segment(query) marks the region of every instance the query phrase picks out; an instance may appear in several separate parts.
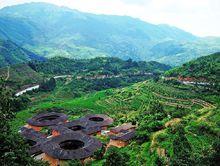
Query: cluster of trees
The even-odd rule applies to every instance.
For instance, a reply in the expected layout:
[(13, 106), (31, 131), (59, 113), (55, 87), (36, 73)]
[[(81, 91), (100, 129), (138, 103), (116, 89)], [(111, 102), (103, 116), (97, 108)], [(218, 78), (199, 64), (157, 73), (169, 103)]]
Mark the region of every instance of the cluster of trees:
[(0, 152), (0, 163), (5, 166), (17, 166), (24, 165), (39, 166), (43, 166), (47, 164), (36, 161), (31, 157), (30, 156), (27, 151), (28, 148), (24, 141), (19, 134), (20, 133), (14, 133), (11, 129), (10, 125), (10, 121), (14, 119), (15, 117), (15, 112), (17, 111), (24, 106), (24, 105), (21, 100), (19, 100), (13, 96), (12, 92), (6, 88), (6, 87), (2, 80), (0, 82), (0, 136), (0, 141), (1, 139), (0, 147), (1, 151)]
[(105, 156), (106, 161), (105, 164), (107, 166), (128, 166), (129, 164), (129, 157), (128, 153), (121, 151), (117, 148), (115, 147), (110, 147), (107, 151), (106, 155)]
[(139, 76), (136, 76), (132, 77), (123, 77), (113, 78), (95, 79), (82, 79), (78, 80), (76, 79), (72, 80), (70, 84), (68, 84), (66, 88), (69, 90), (67, 91), (71, 91), (72, 96), (77, 97), (81, 96), (83, 94), (95, 91), (98, 91), (111, 88), (117, 88), (126, 86), (132, 83), (133, 83), (146, 80), (148, 77)]
[(210, 85), (213, 86), (213, 85), (217, 87), (219, 86), (220, 78), (220, 53), (216, 53), (214, 54), (203, 57), (201, 57), (197, 59), (184, 64), (180, 67), (178, 67), (166, 72), (167, 77), (168, 76), (175, 77), (179, 76), (188, 77), (194, 78), (195, 80), (202, 81), (206, 81), (214, 84)]
[(140, 113), (137, 120), (138, 124), (138, 127), (136, 137), (137, 141), (141, 143), (145, 142), (149, 140), (149, 136), (154, 132), (159, 130), (164, 127), (163, 126), (164, 124), (163, 119), (167, 117), (167, 115), (162, 105), (156, 100), (152, 100), (151, 102), (150, 100), (149, 106), (143, 109)]
[[(210, 145), (211, 149), (205, 149), (200, 152), (200, 154), (197, 154), (194, 150), (192, 146), (187, 138), (187, 134), (185, 130), (185, 125), (183, 121), (182, 123), (181, 123), (174, 127), (169, 129), (169, 134), (173, 134), (174, 135), (173, 144), (173, 154), (174, 155), (170, 156), (170, 160), (169, 162), (170, 164), (175, 166), (176, 165), (183, 166), (187, 165), (191, 166), (196, 165), (211, 165), (216, 166), (219, 164), (220, 160), (220, 146), (219, 139), (214, 140), (213, 144)], [(204, 134), (203, 132), (202, 135)]]
[(97, 73), (105, 75), (114, 75), (127, 73), (142, 72), (163, 72), (170, 69), (170, 66), (165, 65), (157, 62), (147, 62), (141, 61), (137, 62), (130, 59), (126, 60), (127, 61), (117, 58), (110, 57), (106, 58), (100, 58), (102, 57), (92, 59), (88, 59), (80, 60), (64, 58), (60, 57), (56, 57), (56, 58), (49, 59), (48, 61), (44, 62), (35, 61), (29, 62), (29, 66), (35, 71), (47, 74), (78, 74), (76, 73), (83, 74), (93, 73), (97, 74)]
[(50, 80), (46, 80), (40, 84), (39, 90), (42, 91), (53, 91), (55, 89), (56, 85), (56, 80), (53, 78), (48, 79)]

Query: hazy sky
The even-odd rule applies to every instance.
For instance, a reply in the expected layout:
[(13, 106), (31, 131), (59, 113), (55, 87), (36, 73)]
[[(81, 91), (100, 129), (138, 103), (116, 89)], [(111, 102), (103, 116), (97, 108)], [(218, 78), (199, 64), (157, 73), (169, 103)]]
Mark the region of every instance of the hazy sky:
[(176, 26), (197, 35), (202, 36), (220, 36), (220, 0), (0, 0), (0, 8), (5, 6), (17, 4), (27, 2), (47, 2), (59, 5), (64, 6), (82, 11), (99, 14), (127, 15), (141, 19), (151, 23), (158, 24), (164, 23)]

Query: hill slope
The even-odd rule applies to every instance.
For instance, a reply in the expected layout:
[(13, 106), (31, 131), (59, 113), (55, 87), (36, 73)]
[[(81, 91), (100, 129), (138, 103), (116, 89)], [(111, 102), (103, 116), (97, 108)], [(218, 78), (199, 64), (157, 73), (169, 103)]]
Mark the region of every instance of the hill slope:
[(21, 63), (23, 64), (18, 64), (12, 65), (9, 67), (5, 67), (0, 69), (0, 78), (6, 80), (6, 85), (13, 89), (17, 90), (19, 89), (23, 89), (25, 85), (26, 86), (29, 86), (35, 84), (39, 84), (43, 79), (42, 75), (33, 70), (29, 65), (25, 64)]
[[(130, 165), (157, 165), (158, 160), (166, 164), (174, 163), (189, 165), (189, 162), (193, 162), (196, 165), (213, 165), (218, 158), (219, 136), (219, 124), (217, 123), (219, 119), (219, 96), (211, 96), (207, 97), (190, 90), (183, 90), (171, 87), (165, 84), (149, 82), (141, 82), (131, 86), (119, 89), (111, 89), (90, 94), (77, 98), (66, 99), (54, 97), (54, 93), (43, 94), (33, 96), (35, 99), (29, 108), (18, 113), (16, 119), (11, 123), (16, 133), (20, 126), (25, 125), (27, 119), (38, 113), (59, 108), (69, 115), (69, 119), (76, 119), (87, 114), (106, 114), (114, 119), (114, 126), (129, 122), (135, 123), (138, 127), (135, 138), (131, 140), (129, 145), (123, 148), (118, 148), (119, 155), (123, 152), (127, 153), (126, 162)], [(105, 165), (105, 156), (98, 160), (93, 160), (91, 165)], [(96, 137), (105, 143), (109, 141), (103, 137)], [(179, 125), (183, 127), (180, 131)], [(139, 159), (137, 161), (137, 155)], [(215, 103), (210, 104), (209, 102)]]
[(0, 38), (0, 68), (5, 66), (14, 64), (19, 63), (26, 62), (32, 60), (44, 60), (45, 58), (39, 56), (23, 48), (22, 48), (16, 44), (8, 40), (1, 40)]
[(192, 77), (196, 79), (200, 79), (207, 80), (211, 82), (220, 82), (220, 53), (217, 53), (203, 57), (201, 57), (193, 61), (183, 64), (183, 66), (181, 67), (175, 68), (167, 72), (167, 75), (172, 76), (173, 76)]
[(92, 81), (89, 82), (94, 82), (92, 80), (98, 78), (100, 79), (99, 83), (94, 87), (99, 90), (102, 86), (106, 88), (113, 87), (124, 86), (132, 82), (136, 82), (154, 77), (157, 77), (157, 75), (163, 73), (171, 68), (170, 66), (166, 65), (156, 62), (142, 62), (144, 61), (136, 62), (130, 59), (126, 61), (122, 60), (118, 58), (102, 57), (90, 59), (77, 60), (60, 57), (56, 57), (45, 61), (33, 61), (26, 63), (13, 65), (9, 67), (1, 68), (0, 71), (0, 77), (7, 80), (7, 85), (15, 89), (22, 89), (22, 86), (27, 86), (31, 84), (39, 84), (44, 78), (48, 78), (56, 76), (64, 76), (69, 75), (74, 78), (78, 77), (79, 79), (84, 78), (83, 81), (76, 81), (70, 82), (70, 86), (74, 91), (78, 91), (78, 84), (82, 87), (90, 86), (88, 79)]
[[(216, 39), (210, 39), (212, 41), (207, 41), (207, 39), (201, 39), (180, 29), (166, 25), (154, 25), (134, 18), (123, 16), (97, 15), (87, 13), (83, 13), (78, 11), (45, 3), (29, 3), (0, 9), (0, 36), (6, 39), (10, 39), (23, 46), (41, 55), (48, 57), (61, 56), (75, 58), (89, 58), (99, 56), (114, 56), (125, 59), (131, 58), (135, 60), (154, 60), (174, 65), (182, 63), (196, 57), (214, 52), (220, 50), (219, 44), (220, 42)], [(208, 47), (197, 47), (197, 44), (205, 42)], [(174, 43), (167, 46), (167, 42)], [(191, 52), (193, 56), (186, 56)], [(213, 43), (213, 40), (218, 44)]]

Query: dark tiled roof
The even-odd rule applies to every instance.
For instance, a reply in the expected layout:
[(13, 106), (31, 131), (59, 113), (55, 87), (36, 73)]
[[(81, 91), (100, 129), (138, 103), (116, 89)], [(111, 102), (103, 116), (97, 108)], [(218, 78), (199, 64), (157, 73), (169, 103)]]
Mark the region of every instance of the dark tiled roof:
[(21, 130), (21, 134), (25, 139), (29, 140), (36, 141), (46, 138), (47, 136), (30, 128), (22, 127)]
[(95, 133), (99, 131), (101, 131), (101, 127), (97, 126), (93, 126), (87, 125), (89, 124), (85, 122), (87, 121), (73, 120), (75, 121), (72, 121), (58, 125), (49, 127), (52, 128), (50, 129), (57, 131), (61, 134), (64, 134), (70, 132), (82, 132), (86, 134), (90, 134)]
[[(56, 137), (53, 137), (51, 140), (47, 141), (41, 145), (42, 151), (52, 157), (58, 159), (81, 159), (86, 158), (90, 156), (98, 149), (102, 147), (102, 143), (97, 140), (91, 137), (80, 132), (70, 132), (72, 133), (67, 133), (63, 135), (60, 135)], [(84, 145), (82, 147), (75, 149), (68, 149), (62, 148), (61, 143), (62, 145), (65, 141), (69, 141), (72, 140), (83, 142)]]
[(31, 142), (35, 144), (31, 146), (30, 147), (29, 151), (28, 151), (30, 155), (34, 155), (42, 153), (42, 152), (40, 147), (43, 142), (47, 140), (46, 135), (42, 134), (39, 132), (35, 131), (35, 130), (23, 127), (21, 129), (21, 134), (27, 142)]
[(54, 125), (62, 123), (66, 121), (68, 117), (66, 117), (68, 116), (62, 113), (52, 112), (48, 112), (50, 113), (42, 113), (37, 115), (32, 118), (27, 120), (27, 123), (33, 126), (37, 126), (41, 127)]
[(111, 132), (117, 133), (131, 129), (133, 129), (137, 126), (135, 126), (130, 123), (125, 123), (127, 124), (123, 124), (120, 126), (118, 126), (110, 129)]
[(50, 126), (50, 129), (54, 130), (60, 133), (61, 135), (64, 134), (71, 132), (74, 132), (72, 130), (66, 127), (61, 124), (60, 125), (52, 126)]
[(99, 126), (101, 127), (111, 125), (113, 123), (113, 119), (107, 116), (108, 115), (100, 114), (89, 114), (91, 115), (87, 115), (79, 119), (82, 122), (86, 124), (86, 126), (92, 127), (93, 126)]
[[(96, 115), (96, 114), (94, 115), (88, 115), (77, 120), (74, 120), (69, 122), (54, 126), (51, 127), (52, 129), (57, 131), (62, 134), (68, 132), (69, 130), (73, 131), (77, 131), (82, 132), (86, 134), (91, 134), (96, 133), (100, 131), (101, 131), (103, 126), (107, 126), (113, 123), (113, 119), (105, 115), (100, 114)], [(96, 120), (98, 121), (95, 121)]]
[(30, 147), (29, 151), (27, 152), (31, 155), (37, 155), (42, 153), (41, 146), (41, 142), (39, 142), (35, 145)]
[(132, 139), (135, 135), (135, 131), (133, 130), (131, 131), (129, 131), (125, 133), (121, 133), (116, 135), (110, 135), (110, 139), (115, 140), (128, 141)]

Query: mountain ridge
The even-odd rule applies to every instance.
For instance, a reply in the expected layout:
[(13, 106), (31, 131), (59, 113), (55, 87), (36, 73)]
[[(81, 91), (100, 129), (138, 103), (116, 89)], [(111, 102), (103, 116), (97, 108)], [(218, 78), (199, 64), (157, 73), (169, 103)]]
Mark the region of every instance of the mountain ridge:
[[(0, 36), (7, 38), (28, 49), (40, 55), (47, 57), (62, 56), (70, 58), (92, 58), (100, 56), (112, 56), (127, 59), (150, 61), (156, 61), (172, 65), (178, 65), (197, 57), (220, 51), (220, 46), (215, 46), (214, 40), (218, 44), (220, 43), (218, 40), (210, 39), (211, 41), (192, 35), (192, 34), (178, 28), (168, 25), (161, 24), (156, 25), (128, 16), (102, 15), (80, 12), (80, 11), (45, 3), (27, 3), (18, 5), (6, 7), (0, 10)], [(160, 53), (152, 51), (152, 48), (158, 45), (163, 45), (164, 42), (172, 42), (171, 46), (167, 48), (165, 46)], [(181, 52), (177, 51), (174, 55), (167, 54), (169, 49), (174, 50), (176, 49), (172, 47), (172, 45), (183, 45), (185, 51)], [(207, 45), (206, 47), (198, 46), (199, 45)]]

